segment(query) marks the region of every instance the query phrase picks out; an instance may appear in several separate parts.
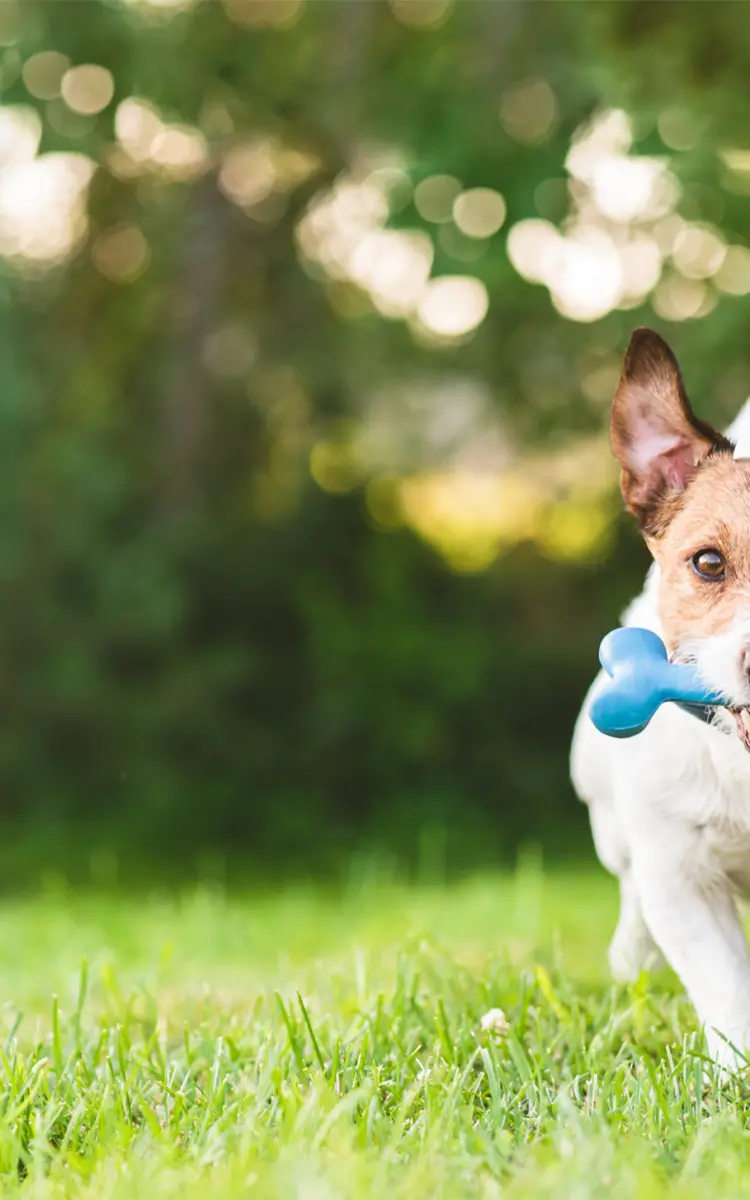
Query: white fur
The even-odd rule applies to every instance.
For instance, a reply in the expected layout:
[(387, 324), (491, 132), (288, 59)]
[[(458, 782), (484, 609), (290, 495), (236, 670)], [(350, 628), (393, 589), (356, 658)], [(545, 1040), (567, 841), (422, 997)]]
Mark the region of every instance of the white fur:
[[(673, 704), (663, 705), (644, 732), (630, 739), (607, 738), (595, 729), (588, 716), (588, 703), (602, 676), (597, 677), (577, 721), (571, 753), (571, 776), (580, 798), (588, 804), (596, 850), (603, 865), (620, 879), (621, 914), (610, 949), (610, 966), (616, 978), (631, 980), (663, 955), (682, 980), (704, 1026), (711, 1055), (723, 1065), (737, 1065), (733, 1046), (750, 1056), (750, 958), (736, 906), (737, 896), (750, 895), (750, 755), (736, 735), (733, 717), (721, 713), (717, 727), (702, 723)], [(739, 705), (750, 705), (750, 680), (741, 667), (743, 652), (750, 649), (750, 594), (728, 634), (685, 642), (680, 651), (691, 655), (704, 678)], [(661, 634), (658, 612), (658, 571), (652, 566), (643, 591), (624, 614), (623, 625), (640, 625)], [(750, 449), (750, 400), (727, 433)]]
[(745, 405), (727, 431), (727, 435), (735, 444), (735, 458), (745, 459), (750, 457), (750, 399)]

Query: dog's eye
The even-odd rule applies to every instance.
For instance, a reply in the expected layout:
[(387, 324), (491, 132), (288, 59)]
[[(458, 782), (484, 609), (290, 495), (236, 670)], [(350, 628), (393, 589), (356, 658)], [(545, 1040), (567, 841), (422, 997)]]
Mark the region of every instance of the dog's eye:
[(692, 557), (692, 567), (701, 578), (711, 581), (721, 581), (725, 575), (725, 564), (722, 555), (717, 551), (708, 549), (700, 551)]

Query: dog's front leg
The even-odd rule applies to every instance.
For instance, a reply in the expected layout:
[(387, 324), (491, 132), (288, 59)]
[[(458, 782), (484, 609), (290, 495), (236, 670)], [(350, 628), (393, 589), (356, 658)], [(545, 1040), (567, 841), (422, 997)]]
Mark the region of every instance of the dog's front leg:
[(705, 1031), (711, 1057), (721, 1065), (734, 1066), (745, 1062), (731, 1048), (750, 1053), (750, 963), (745, 937), (727, 879), (709, 859), (699, 831), (684, 829), (677, 831), (671, 823), (660, 829), (650, 828), (648, 838), (638, 838), (633, 848), (633, 868), (644, 917), (652, 936), (686, 988)]

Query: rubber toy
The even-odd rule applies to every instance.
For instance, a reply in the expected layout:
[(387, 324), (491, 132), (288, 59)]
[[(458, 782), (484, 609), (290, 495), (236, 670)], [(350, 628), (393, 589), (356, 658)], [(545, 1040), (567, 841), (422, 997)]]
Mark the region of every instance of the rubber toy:
[(663, 702), (675, 702), (705, 720), (710, 719), (710, 709), (727, 704), (722, 695), (709, 689), (691, 665), (670, 662), (665, 645), (654, 632), (638, 627), (622, 627), (609, 632), (600, 645), (599, 659), (607, 677), (599, 685), (590, 707), (590, 717), (596, 728), (605, 735), (621, 738), (633, 736), (644, 730)]

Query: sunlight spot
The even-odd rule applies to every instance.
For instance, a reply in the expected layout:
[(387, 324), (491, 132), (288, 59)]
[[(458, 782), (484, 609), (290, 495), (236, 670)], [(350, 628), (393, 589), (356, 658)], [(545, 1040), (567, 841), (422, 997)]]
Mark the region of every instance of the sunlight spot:
[(467, 263), (475, 262), (485, 254), (487, 246), (487, 239), (470, 237), (460, 231), (452, 221), (440, 226), (437, 236), (437, 241), (439, 245), (449, 256), (462, 263)]
[(219, 176), (219, 186), (229, 200), (241, 207), (249, 208), (266, 198), (273, 191), (277, 176), (273, 155), (273, 144), (270, 139), (261, 137), (239, 144), (228, 150), (224, 156)]
[(414, 190), (414, 202), (418, 212), (423, 219), (432, 223), (442, 223), (451, 219), (454, 203), (461, 190), (461, 182), (451, 175), (434, 175), (420, 182)]
[(479, 280), (470, 276), (442, 276), (430, 280), (424, 288), (417, 310), (418, 322), (430, 333), (441, 339), (450, 340), (464, 337), (475, 329), (485, 319), (489, 306), (489, 297), (485, 285)]
[(553, 224), (546, 220), (530, 218), (520, 221), (511, 228), (508, 237), (508, 254), (511, 262), (518, 273), (531, 282), (544, 283), (548, 276), (553, 256), (558, 252), (561, 239), (560, 234)]
[(609, 110), (597, 115), (574, 134), (565, 165), (574, 178), (586, 184), (590, 190), (593, 201), (600, 213), (616, 222), (627, 222), (636, 219), (654, 219), (672, 210), (679, 199), (679, 185), (667, 167), (667, 160), (658, 157), (629, 155), (632, 139), (632, 123), (628, 115), (621, 110)]
[(112, 74), (107, 68), (93, 64), (86, 64), (70, 68), (62, 77), (61, 86), (62, 98), (71, 110), (82, 115), (94, 115), (102, 111), (112, 100), (114, 93), (114, 79)]
[(501, 228), (506, 216), (506, 205), (501, 193), (489, 188), (474, 188), (462, 192), (454, 202), (452, 211), (455, 224), (467, 237), (480, 239), (492, 236)]
[(616, 306), (622, 294), (623, 270), (617, 247), (609, 235), (592, 227), (581, 227), (559, 242), (557, 253), (551, 256), (547, 281), (555, 307), (564, 316), (583, 322), (597, 320)]
[(28, 92), (38, 99), (48, 100), (57, 97), (60, 93), (61, 79), (70, 66), (70, 61), (66, 55), (53, 51), (46, 51), (32, 55), (24, 64), (22, 72), (22, 78)]
[(374, 305), (383, 315), (394, 318), (407, 316), (413, 311), (424, 291), (430, 272), (433, 256), (433, 247), (430, 237), (422, 231), (405, 231), (379, 230), (367, 234), (355, 248), (349, 260), (349, 276), (369, 292)]
[(208, 147), (205, 138), (201, 132), (193, 127), (176, 125), (163, 126), (151, 144), (150, 160), (171, 177), (178, 180), (190, 179), (201, 172), (207, 163), (208, 155)]
[(154, 140), (161, 131), (163, 127), (156, 109), (150, 102), (132, 97), (125, 100), (118, 106), (115, 116), (115, 133), (126, 152), (135, 163), (140, 163), (148, 160)]
[(737, 245), (728, 247), (722, 263), (713, 281), (716, 287), (729, 295), (744, 295), (750, 293), (750, 250), (746, 247)]
[(622, 271), (622, 293), (619, 303), (620, 308), (628, 303), (634, 306), (642, 302), (658, 283), (662, 269), (662, 257), (658, 244), (653, 238), (644, 234), (636, 236), (619, 249), (619, 254)]
[(381, 475), (369, 480), (365, 488), (365, 504), (370, 517), (377, 528), (390, 531), (397, 529), (403, 525), (403, 517), (401, 511), (399, 496), (399, 481), (397, 477)]
[(205, 170), (208, 160), (208, 145), (201, 131), (191, 126), (164, 123), (155, 107), (150, 102), (131, 96), (118, 106), (115, 116), (115, 132), (125, 157), (113, 161), (111, 165), (121, 175), (138, 174), (145, 170), (162, 174), (178, 180), (191, 179)]
[(694, 117), (685, 110), (676, 108), (670, 108), (662, 112), (657, 119), (657, 126), (659, 134), (664, 144), (674, 150), (685, 151), (692, 149), (695, 144), (700, 131), (698, 123)]
[(343, 178), (332, 188), (320, 193), (311, 201), (297, 228), (297, 241), (307, 259), (321, 264), (329, 277), (336, 279), (349, 279), (351, 258), (363, 240), (372, 232), (383, 227), (389, 212), (387, 199), (381, 191), (370, 183), (359, 183)]
[(310, 451), (310, 472), (316, 483), (325, 491), (336, 494), (344, 494), (356, 488), (361, 481), (361, 471), (353, 455), (351, 446), (345, 441), (331, 441), (323, 440), (316, 443)]
[(136, 9), (153, 10), (155, 14), (168, 18), (195, 6), (200, 0), (122, 0), (122, 2)]
[(619, 362), (615, 360), (598, 366), (584, 376), (581, 385), (584, 395), (590, 400), (598, 404), (611, 404), (619, 380), (621, 367)]
[(623, 223), (649, 213), (652, 201), (657, 195), (657, 185), (664, 175), (665, 167), (659, 160), (651, 158), (632, 158), (624, 156), (603, 155), (596, 163), (591, 180), (594, 201), (601, 212), (613, 220)]
[(389, 0), (391, 9), (398, 22), (412, 29), (433, 29), (442, 25), (449, 15), (453, 0)]
[(258, 346), (255, 337), (245, 325), (238, 322), (228, 324), (218, 329), (207, 338), (203, 347), (203, 361), (212, 373), (224, 379), (240, 379), (246, 376), (257, 359)]
[(4, 168), (31, 161), (35, 158), (42, 136), (42, 122), (38, 113), (34, 108), (23, 106), (0, 106), (0, 165)]
[(653, 305), (657, 314), (667, 320), (676, 322), (692, 319), (704, 314), (710, 302), (709, 290), (704, 282), (699, 280), (690, 280), (678, 275), (671, 275), (664, 278), (654, 292)]
[[(509, 232), (507, 248), (510, 261), (518, 273), (531, 282), (545, 285), (557, 310), (568, 319), (586, 322), (597, 320), (614, 310), (636, 308), (648, 298), (661, 277), (664, 260), (680, 243), (686, 224), (673, 210), (680, 197), (679, 183), (663, 158), (630, 155), (633, 138), (631, 118), (621, 110), (600, 112), (574, 133), (565, 164), (570, 175), (568, 216), (560, 216), (561, 229), (547, 220), (529, 219), (518, 222)], [(715, 234), (709, 246), (708, 234), (703, 231), (699, 248), (696, 238), (685, 242), (684, 256), (689, 270), (710, 273), (719, 267), (720, 255)], [(564, 197), (559, 181), (554, 181), (554, 207), (559, 209)]]
[(140, 228), (132, 224), (121, 224), (103, 232), (94, 242), (91, 252), (94, 265), (103, 276), (113, 282), (125, 284), (135, 281), (146, 269), (150, 256), (149, 246)]
[(18, 262), (22, 267), (24, 261), (41, 265), (52, 265), (63, 261), (71, 255), (81, 242), (87, 227), (86, 190), (95, 169), (93, 161), (84, 155), (65, 153), (51, 153), (5, 170), (0, 177), (0, 254)]
[(402, 480), (399, 491), (401, 510), (408, 525), (427, 542), (435, 546), (454, 569), (471, 573), (484, 570), (494, 561), (506, 541), (524, 540), (533, 535), (535, 503), (534, 489), (520, 481), (509, 481), (495, 475), (472, 472), (452, 472), (441, 474), (416, 476)]
[(582, 500), (577, 502), (561, 502), (550, 507), (539, 523), (536, 538), (542, 552), (554, 560), (564, 561), (595, 561), (603, 557), (612, 542), (614, 533), (613, 512), (610, 506), (591, 500)]
[(390, 212), (396, 212), (403, 208), (409, 201), (413, 192), (411, 180), (407, 174), (402, 168), (394, 166), (384, 166), (373, 169), (363, 181), (375, 187), (387, 197)]
[(655, 221), (650, 230), (650, 234), (656, 242), (663, 257), (668, 257), (672, 253), (678, 235), (685, 227), (686, 223), (683, 217), (676, 213), (671, 213)]
[(750, 174), (750, 150), (741, 148), (729, 148), (719, 152), (719, 157), (730, 171), (742, 176)]
[(287, 29), (296, 24), (302, 14), (304, 0), (224, 0), (225, 12), (230, 21), (247, 28), (256, 29), (268, 28), (273, 29)]
[(539, 142), (551, 133), (557, 121), (558, 107), (556, 98), (548, 82), (544, 79), (530, 79), (503, 93), (500, 105), (500, 119), (507, 133), (516, 140), (530, 143)]
[(712, 276), (721, 268), (726, 252), (726, 247), (720, 235), (710, 227), (694, 224), (685, 226), (676, 236), (672, 252), (673, 263), (683, 275), (691, 279), (702, 279)]
[(626, 154), (631, 148), (633, 137), (631, 118), (623, 110), (615, 109), (598, 113), (574, 133), (566, 161), (566, 167), (572, 176), (590, 183), (595, 173), (597, 165), (603, 156), (615, 154)]

